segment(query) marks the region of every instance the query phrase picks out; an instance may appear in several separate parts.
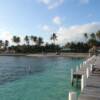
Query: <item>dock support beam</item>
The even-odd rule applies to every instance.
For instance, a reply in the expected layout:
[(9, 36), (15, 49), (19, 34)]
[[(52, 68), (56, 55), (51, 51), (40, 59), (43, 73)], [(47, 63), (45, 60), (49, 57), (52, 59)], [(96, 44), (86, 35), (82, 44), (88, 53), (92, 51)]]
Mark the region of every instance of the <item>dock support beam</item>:
[(77, 65), (76, 70), (77, 73), (79, 69), (79, 68)]
[(86, 77), (88, 78), (90, 74), (90, 72), (89, 68), (86, 68)]
[(86, 63), (86, 61), (83, 62), (83, 67), (85, 67)]
[(93, 69), (93, 64), (90, 64), (90, 70), (92, 73)]
[(82, 68), (82, 64), (80, 64), (80, 70)]
[(86, 75), (82, 75), (81, 82), (81, 91), (83, 91), (83, 90), (86, 85)]
[(71, 83), (73, 87), (73, 69), (71, 69)]
[(69, 92), (69, 95), (68, 100), (77, 100), (77, 96), (76, 92)]

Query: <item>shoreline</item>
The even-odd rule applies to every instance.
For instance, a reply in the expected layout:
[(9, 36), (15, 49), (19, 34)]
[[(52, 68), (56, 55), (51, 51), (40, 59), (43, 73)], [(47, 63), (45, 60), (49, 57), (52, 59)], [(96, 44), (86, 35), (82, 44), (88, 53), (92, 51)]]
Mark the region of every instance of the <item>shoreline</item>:
[(56, 53), (49, 53), (45, 54), (30, 54), (26, 56), (33, 57), (66, 57), (79, 58), (88, 58), (88, 53), (61, 53), (60, 55), (56, 55)]
[(90, 54), (86, 53), (62, 53), (59, 55), (58, 55), (55, 53), (50, 53), (44, 54), (40, 53), (34, 54), (18, 54), (20, 53), (14, 54), (9, 54), (3, 53), (1, 54), (0, 55), (1, 56), (21, 56), (34, 57), (67, 57), (80, 58), (88, 58), (88, 55)]

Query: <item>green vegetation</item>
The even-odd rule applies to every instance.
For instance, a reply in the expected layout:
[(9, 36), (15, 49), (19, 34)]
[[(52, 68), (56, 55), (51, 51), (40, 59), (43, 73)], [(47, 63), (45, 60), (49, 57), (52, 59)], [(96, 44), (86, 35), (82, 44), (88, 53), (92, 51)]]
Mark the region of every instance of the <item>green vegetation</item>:
[(22, 44), (21, 45), (22, 41), (21, 43), (21, 37), (17, 36), (13, 36), (12, 41), (15, 45), (10, 45), (9, 41), (7, 40), (4, 41), (0, 40), (0, 51), (9, 53), (13, 52), (20, 53), (40, 53), (55, 52), (88, 52), (90, 47), (91, 49), (94, 46), (100, 46), (100, 31), (98, 31), (95, 33), (88, 34), (90, 33), (84, 33), (85, 42), (76, 42), (78, 43), (74, 42), (67, 43), (63, 46), (57, 45), (56, 42), (58, 37), (56, 33), (53, 33), (50, 38), (50, 41), (51, 39), (52, 43), (45, 43), (42, 37), (32, 36), (34, 35), (28, 36), (27, 34), (24, 38), (24, 42), (26, 43)]

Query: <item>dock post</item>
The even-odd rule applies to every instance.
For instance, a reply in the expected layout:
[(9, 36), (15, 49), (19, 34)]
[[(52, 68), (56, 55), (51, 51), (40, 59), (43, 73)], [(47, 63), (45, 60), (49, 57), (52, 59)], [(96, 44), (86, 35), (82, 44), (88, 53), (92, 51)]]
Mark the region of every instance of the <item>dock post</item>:
[(88, 78), (90, 74), (90, 72), (89, 68), (86, 68), (86, 77)]
[(86, 61), (83, 63), (87, 64), (87, 61)]
[(91, 73), (93, 69), (93, 65), (91, 63), (90, 67), (90, 71)]
[(76, 92), (69, 92), (69, 95), (68, 100), (77, 100), (77, 96)]
[(86, 85), (86, 75), (82, 75), (81, 82), (81, 91), (83, 91), (83, 90)]
[(79, 70), (78, 65), (76, 68), (76, 72)]
[(73, 86), (73, 69), (71, 69), (71, 83)]
[(82, 64), (80, 64), (80, 70), (82, 68)]
[(83, 62), (83, 67), (85, 67), (86, 63), (86, 61)]

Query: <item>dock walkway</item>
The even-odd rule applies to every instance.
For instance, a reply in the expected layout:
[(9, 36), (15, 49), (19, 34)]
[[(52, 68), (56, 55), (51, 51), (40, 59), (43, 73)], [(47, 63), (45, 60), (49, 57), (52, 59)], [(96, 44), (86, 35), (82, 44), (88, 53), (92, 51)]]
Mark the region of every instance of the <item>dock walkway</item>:
[[(95, 65), (96, 71), (95, 69), (93, 73), (90, 73), (90, 75), (86, 80), (86, 84), (83, 90), (78, 98), (78, 100), (100, 100), (100, 56), (97, 56), (96, 58)], [(94, 63), (93, 61), (92, 63)]]
[(76, 92), (69, 92), (69, 100), (100, 100), (100, 55), (96, 56), (95, 55), (89, 58), (80, 65), (80, 67), (76, 67), (76, 69), (74, 72), (72, 68), (71, 70), (71, 80), (72, 86), (74, 86), (74, 82), (76, 87), (77, 86), (80, 85), (81, 87), (81, 92), (78, 98), (77, 99)]

